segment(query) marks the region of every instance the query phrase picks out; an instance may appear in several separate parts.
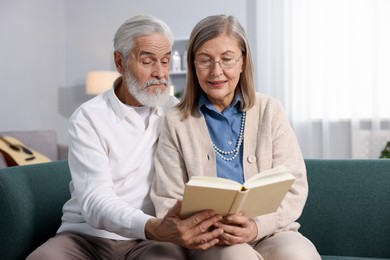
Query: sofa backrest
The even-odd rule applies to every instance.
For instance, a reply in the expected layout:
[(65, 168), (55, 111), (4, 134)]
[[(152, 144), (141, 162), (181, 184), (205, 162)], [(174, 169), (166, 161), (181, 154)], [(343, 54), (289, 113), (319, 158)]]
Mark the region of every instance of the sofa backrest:
[(390, 258), (390, 159), (344, 160), (313, 160), (305, 160), (309, 187), (309, 196), (302, 215), (298, 221), (302, 226), (300, 231), (314, 243), (321, 255), (357, 256), (364, 257)]
[(0, 169), (0, 258), (6, 260), (16, 260), (25, 259), (27, 255), (49, 238), (54, 236), (61, 222), (62, 210), (62, 206), (70, 197), (69, 189), (70, 175), (67, 160), (46, 163), (11, 167)]
[[(390, 258), (390, 207), (388, 201), (390, 197), (390, 160), (310, 160), (305, 160), (309, 185), (309, 196), (302, 215), (298, 221), (302, 226), (300, 231), (315, 244), (321, 255), (360, 256), (365, 257)], [(0, 169), (0, 258), (6, 260), (15, 260), (24, 259), (33, 250), (55, 234), (61, 222), (62, 206), (70, 197), (69, 190), (70, 174), (67, 160), (46, 163)]]

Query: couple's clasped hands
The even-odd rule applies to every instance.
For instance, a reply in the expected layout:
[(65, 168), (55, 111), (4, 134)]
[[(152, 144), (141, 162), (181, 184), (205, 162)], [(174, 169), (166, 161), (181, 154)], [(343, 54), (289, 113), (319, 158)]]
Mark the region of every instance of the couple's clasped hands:
[(205, 250), (216, 245), (231, 245), (245, 243), (252, 241), (257, 237), (257, 227), (255, 223), (252, 219), (246, 217), (240, 213), (237, 213), (224, 217), (215, 213), (211, 210), (205, 210), (185, 219), (180, 219), (179, 214), (182, 202), (178, 201), (175, 206), (170, 209), (164, 218), (160, 219), (152, 219), (147, 222), (145, 232), (148, 239), (171, 242), (190, 249), (198, 249)]

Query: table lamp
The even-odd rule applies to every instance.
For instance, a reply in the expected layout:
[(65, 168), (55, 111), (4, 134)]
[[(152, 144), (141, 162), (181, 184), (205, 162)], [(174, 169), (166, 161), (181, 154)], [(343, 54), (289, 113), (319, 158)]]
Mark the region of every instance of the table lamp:
[(97, 95), (111, 88), (112, 87), (114, 82), (120, 75), (117, 71), (90, 71), (87, 73), (86, 80), (86, 94), (91, 95)]

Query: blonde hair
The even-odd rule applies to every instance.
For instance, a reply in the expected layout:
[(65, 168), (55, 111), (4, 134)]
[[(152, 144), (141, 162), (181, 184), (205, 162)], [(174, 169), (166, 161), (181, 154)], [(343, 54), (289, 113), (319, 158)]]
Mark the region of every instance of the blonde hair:
[(237, 40), (242, 52), (244, 63), (244, 69), (240, 76), (240, 78), (236, 90), (241, 97), (242, 103), (241, 109), (245, 111), (252, 107), (255, 102), (255, 90), (253, 76), (253, 67), (250, 49), (246, 34), (238, 20), (234, 16), (220, 15), (213, 15), (205, 18), (195, 25), (190, 36), (187, 55), (187, 66), (188, 68), (186, 86), (184, 96), (177, 106), (177, 108), (182, 111), (184, 120), (197, 109), (200, 96), (202, 90), (197, 78), (195, 70), (194, 58), (197, 51), (204, 43), (223, 34), (233, 37)]

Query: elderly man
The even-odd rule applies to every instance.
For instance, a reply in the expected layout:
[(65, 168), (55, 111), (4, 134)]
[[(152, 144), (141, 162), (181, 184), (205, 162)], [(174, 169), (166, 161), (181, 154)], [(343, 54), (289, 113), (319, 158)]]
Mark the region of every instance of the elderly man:
[(207, 249), (218, 243), (218, 237), (223, 233), (222, 229), (208, 229), (222, 218), (211, 211), (204, 211), (188, 219), (183, 220), (178, 217), (180, 204), (175, 204), (164, 218), (159, 219), (155, 218), (155, 212), (149, 193), (154, 172), (153, 159), (160, 121), (170, 107), (176, 104), (177, 100), (170, 95), (167, 87), (171, 50), (173, 42), (170, 30), (164, 22), (151, 16), (135, 16), (122, 24), (116, 32), (114, 40), (114, 57), (117, 70), (122, 76), (116, 80), (112, 89), (82, 104), (71, 117), (69, 123), (69, 165), (72, 177), (70, 185), (71, 199), (64, 204), (62, 223), (56, 235), (34, 251), (27, 259), (57, 259), (185, 259), (186, 255), (185, 248), (200, 249)]

